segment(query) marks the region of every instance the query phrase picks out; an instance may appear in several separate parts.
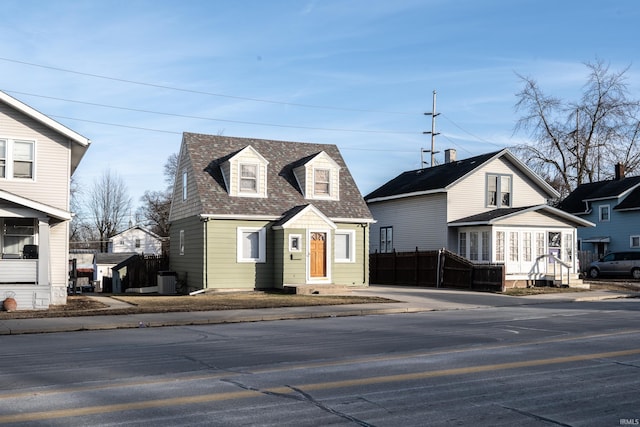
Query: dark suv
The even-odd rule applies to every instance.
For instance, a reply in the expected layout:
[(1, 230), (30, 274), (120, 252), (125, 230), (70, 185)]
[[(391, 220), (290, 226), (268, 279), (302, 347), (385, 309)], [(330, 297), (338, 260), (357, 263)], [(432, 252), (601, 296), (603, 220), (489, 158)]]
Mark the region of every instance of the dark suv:
[(626, 276), (630, 275), (635, 279), (640, 279), (640, 251), (635, 252), (613, 252), (606, 255), (599, 260), (591, 263), (588, 269), (588, 273), (591, 278), (596, 278), (600, 276)]

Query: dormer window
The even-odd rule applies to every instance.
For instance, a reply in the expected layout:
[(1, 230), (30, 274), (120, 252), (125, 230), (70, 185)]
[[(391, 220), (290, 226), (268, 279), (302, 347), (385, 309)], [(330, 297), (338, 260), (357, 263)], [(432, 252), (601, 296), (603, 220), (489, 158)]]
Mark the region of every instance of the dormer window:
[(329, 169), (314, 169), (314, 195), (320, 197), (331, 197), (331, 189), (330, 180), (331, 174)]
[(252, 146), (248, 146), (232, 155), (224, 162), (220, 166), (224, 181), (230, 196), (238, 197), (266, 198), (268, 193), (267, 184), (267, 170), (269, 162), (256, 150)]
[(339, 197), (340, 167), (328, 154), (323, 151), (304, 160), (305, 162), (294, 168), (293, 172), (302, 193), (305, 199), (325, 199), (339, 201)]
[(240, 187), (239, 191), (242, 193), (256, 193), (258, 189), (258, 164), (240, 164)]

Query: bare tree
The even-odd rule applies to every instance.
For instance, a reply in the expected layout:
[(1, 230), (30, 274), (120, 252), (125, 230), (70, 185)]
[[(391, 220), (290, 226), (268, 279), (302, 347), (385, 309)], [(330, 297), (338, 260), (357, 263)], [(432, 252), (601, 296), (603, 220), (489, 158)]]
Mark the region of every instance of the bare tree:
[(171, 194), (168, 189), (164, 191), (146, 191), (140, 200), (142, 204), (137, 208), (136, 216), (140, 219), (142, 223), (152, 231), (162, 237), (167, 237), (169, 234), (169, 214), (171, 203)]
[(141, 198), (142, 205), (137, 208), (136, 217), (147, 227), (160, 236), (165, 237), (169, 236), (169, 215), (174, 182), (178, 163), (178, 153), (173, 153), (167, 159), (164, 165), (164, 173), (165, 181), (169, 187), (163, 191), (146, 191)]
[(100, 242), (100, 252), (106, 252), (107, 248), (107, 240), (118, 232), (123, 226), (131, 208), (131, 202), (126, 185), (118, 174), (107, 169), (101, 176), (95, 179), (89, 193), (87, 203), (87, 211), (91, 225), (97, 232)]
[(521, 145), (516, 149), (534, 170), (546, 179), (564, 196), (581, 184), (610, 178), (613, 174), (615, 164), (622, 163), (629, 174), (640, 169), (640, 154), (638, 147), (640, 132), (640, 102), (629, 99), (627, 83), (625, 77), (628, 67), (619, 72), (610, 72), (608, 64), (598, 61), (586, 64), (589, 74), (580, 100), (572, 102), (546, 95), (532, 78), (520, 76), (525, 86), (517, 95), (516, 110), (524, 113), (517, 123), (515, 131), (525, 131), (534, 139), (533, 143)]

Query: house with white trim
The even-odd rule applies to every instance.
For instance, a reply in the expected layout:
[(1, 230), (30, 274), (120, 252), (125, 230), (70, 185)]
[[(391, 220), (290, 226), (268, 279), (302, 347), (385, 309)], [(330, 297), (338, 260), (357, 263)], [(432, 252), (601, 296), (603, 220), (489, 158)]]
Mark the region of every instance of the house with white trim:
[(475, 263), (497, 263), (505, 265), (507, 286), (524, 286), (535, 281), (554, 280), (554, 275), (561, 273), (576, 275), (579, 269), (576, 254), (577, 228), (594, 226), (591, 222), (548, 205), (548, 200), (558, 197), (558, 192), (509, 151), (505, 149), (461, 160), (456, 159), (455, 150), (447, 150), (444, 164), (433, 167), (403, 172), (364, 197), (376, 222), (371, 227), (370, 252), (382, 252), (449, 249)]
[(191, 289), (260, 289), (313, 286), (320, 292), (333, 286), (367, 286), (369, 274), (368, 262), (369, 228), (373, 219), (336, 145), (294, 142), (184, 133), (181, 145), (170, 215), (170, 269)]
[(45, 309), (51, 304), (66, 304), (69, 274), (69, 226), (72, 215), (70, 208), (70, 179), (90, 145), (90, 140), (7, 94), (0, 91), (0, 301), (10, 297), (16, 298), (18, 309)]

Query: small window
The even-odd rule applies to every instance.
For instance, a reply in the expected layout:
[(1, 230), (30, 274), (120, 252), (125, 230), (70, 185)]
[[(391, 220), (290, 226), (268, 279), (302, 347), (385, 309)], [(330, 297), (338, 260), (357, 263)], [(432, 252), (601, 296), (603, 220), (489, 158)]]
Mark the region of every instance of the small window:
[(389, 226), (390, 227), (380, 227), (380, 253), (389, 253), (393, 251), (393, 227)]
[(355, 249), (354, 251), (355, 231), (335, 231), (335, 262), (340, 263), (355, 262)]
[(477, 232), (470, 232), (469, 235), (469, 259), (473, 261), (477, 261), (478, 260), (479, 252), (479, 233)]
[(608, 205), (603, 205), (599, 206), (599, 221), (602, 222), (608, 222), (610, 219), (610, 206)]
[(640, 235), (634, 235), (630, 236), (630, 247), (633, 248), (640, 248)]
[(467, 233), (465, 232), (460, 232), (459, 235), (459, 250), (458, 254), (463, 257), (467, 257)]
[(481, 235), (482, 239), (482, 260), (486, 261), (490, 261), (490, 232), (488, 231), (482, 231)]
[(314, 196), (330, 196), (330, 169), (314, 169)]
[(25, 178), (29, 179), (33, 178), (34, 143), (29, 141), (14, 141), (13, 164), (13, 174), (14, 178)]
[(486, 202), (487, 206), (500, 208), (503, 207), (510, 207), (512, 202), (511, 192), (512, 194), (512, 183), (511, 176), (507, 175), (489, 174), (487, 175), (486, 192)]
[(240, 164), (240, 187), (239, 191), (245, 193), (257, 193), (258, 189), (258, 165), (254, 164)]
[(185, 253), (185, 237), (184, 230), (180, 230), (179, 233), (179, 250), (180, 255), (184, 255)]
[(6, 153), (7, 141), (5, 140), (0, 140), (0, 178), (5, 178), (6, 176), (6, 157), (7, 159)]
[(519, 237), (518, 232), (509, 232), (509, 260), (513, 262), (519, 261)]
[(292, 252), (300, 252), (301, 250), (301, 235), (295, 234), (291, 234), (293, 235), (289, 235), (289, 251)]
[(138, 238), (136, 238), (135, 241), (135, 248), (140, 248), (141, 246), (141, 240)]
[(266, 259), (266, 232), (265, 228), (237, 228), (237, 262), (251, 262), (264, 263)]
[(187, 172), (185, 171), (183, 172), (182, 181), (182, 197), (183, 201), (186, 200), (187, 200)]
[(504, 254), (505, 250), (505, 232), (503, 231), (497, 231), (496, 234), (496, 262), (504, 262), (505, 256)]

